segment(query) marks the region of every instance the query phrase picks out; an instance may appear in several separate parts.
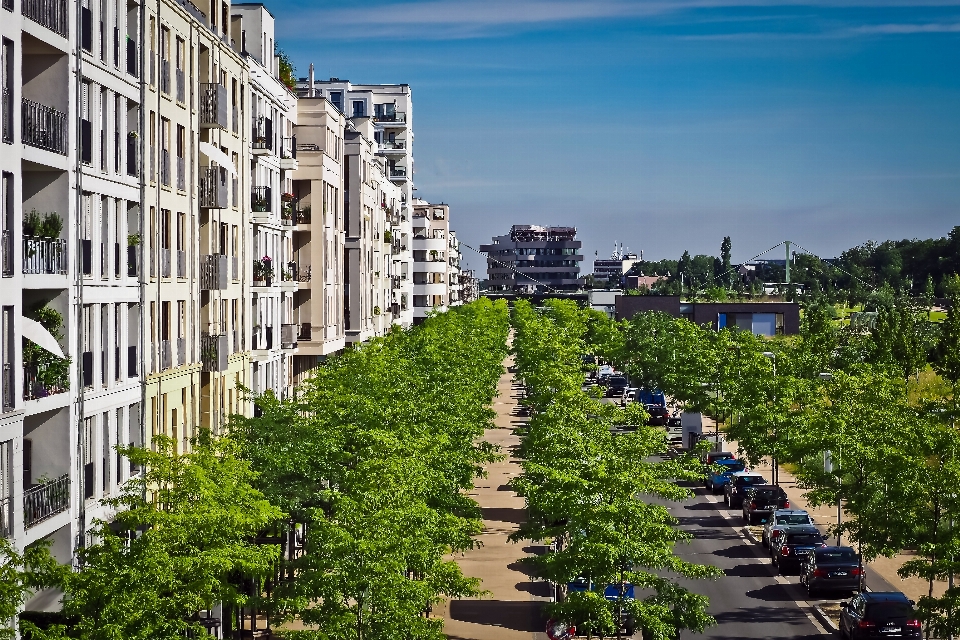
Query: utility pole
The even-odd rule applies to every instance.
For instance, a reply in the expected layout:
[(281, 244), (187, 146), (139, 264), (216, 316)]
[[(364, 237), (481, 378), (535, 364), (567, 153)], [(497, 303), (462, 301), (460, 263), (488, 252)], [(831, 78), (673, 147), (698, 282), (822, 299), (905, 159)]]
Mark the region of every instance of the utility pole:
[(790, 249), (791, 241), (785, 241), (786, 252), (785, 273), (786, 284), (789, 288), (790, 282), (790, 268), (791, 254)]

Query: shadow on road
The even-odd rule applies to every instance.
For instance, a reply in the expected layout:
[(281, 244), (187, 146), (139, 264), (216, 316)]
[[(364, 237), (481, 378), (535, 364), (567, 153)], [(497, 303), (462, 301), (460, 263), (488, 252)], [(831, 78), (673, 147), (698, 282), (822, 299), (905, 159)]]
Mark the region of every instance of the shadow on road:
[(485, 625), (496, 626), (523, 632), (542, 632), (545, 627), (545, 622), (542, 612), (542, 603), (537, 602), (504, 601), (490, 600), (455, 600), (450, 603), (450, 617), (455, 620)]
[(733, 577), (772, 577), (773, 573), (769, 565), (759, 564), (745, 564), (724, 570), (725, 575)]
[(550, 597), (554, 595), (554, 591), (550, 583), (543, 581), (526, 581), (522, 582), (516, 583), (515, 588), (518, 591), (526, 592), (539, 597)]
[(745, 595), (750, 598), (773, 602), (781, 601), (788, 602), (795, 602), (798, 598), (797, 594), (790, 593), (786, 585), (778, 584), (773, 584), (758, 589), (747, 591)]
[(712, 554), (724, 557), (741, 559), (756, 558), (757, 555), (754, 549), (746, 545), (741, 543), (723, 549), (715, 550)]
[(514, 523), (515, 524), (523, 524), (527, 518), (525, 508), (495, 507), (486, 507), (481, 509), (482, 519), (485, 520)]

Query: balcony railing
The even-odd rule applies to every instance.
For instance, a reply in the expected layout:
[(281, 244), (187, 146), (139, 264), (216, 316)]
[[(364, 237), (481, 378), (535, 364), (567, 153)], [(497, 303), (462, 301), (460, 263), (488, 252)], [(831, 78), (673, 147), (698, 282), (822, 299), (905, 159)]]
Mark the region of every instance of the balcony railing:
[(186, 179), (186, 169), (185, 158), (181, 157), (177, 157), (177, 189), (181, 191), (185, 191)]
[(406, 148), (404, 140), (385, 140), (380, 143), (380, 148), (387, 150), (403, 150)]
[(226, 290), (228, 285), (227, 260), (227, 255), (200, 255), (200, 289), (208, 291), (211, 290)]
[(281, 139), (281, 158), (286, 159), (297, 159), (296, 135), (292, 137), (286, 137)]
[(137, 177), (139, 176), (139, 152), (138, 137), (127, 135), (126, 152), (126, 172), (128, 176)]
[(291, 349), (296, 347), (297, 340), (298, 328), (296, 324), (281, 324), (281, 348), (286, 349)]
[(14, 274), (14, 262), (13, 239), (12, 231), (8, 229), (2, 232), (2, 249), (2, 256), (0, 256), (0, 265), (2, 265), (2, 277), (12, 277)]
[(176, 94), (176, 100), (181, 103), (185, 103), (185, 72), (181, 69), (176, 69), (175, 72)]
[(180, 279), (186, 279), (186, 251), (176, 250), (177, 278)]
[(177, 356), (177, 364), (181, 366), (187, 363), (186, 348), (186, 338), (179, 338), (176, 340)]
[(131, 378), (138, 377), (139, 375), (139, 370), (138, 349), (136, 345), (128, 345), (127, 370), (127, 376)]
[(166, 370), (172, 368), (173, 364), (172, 344), (170, 340), (160, 340), (160, 352), (161, 370)]
[(219, 84), (211, 83), (200, 83), (200, 127), (217, 127), (226, 129), (228, 125), (228, 104), (226, 88)]
[(21, 0), (21, 12), (24, 16), (45, 27), (65, 38), (69, 38), (69, 18), (66, 0)]
[(67, 473), (53, 480), (30, 488), (24, 491), (24, 528), (29, 528), (67, 510), (70, 504), (70, 479)]
[(312, 338), (312, 327), (311, 323), (308, 322), (300, 324), (300, 330), (296, 340), (300, 341), (310, 341)]
[(168, 95), (170, 94), (170, 61), (165, 59), (161, 58), (160, 65), (160, 88), (162, 92)]
[(407, 178), (407, 171), (406, 167), (389, 167), (388, 170), (389, 178), (393, 179), (396, 178)]
[(67, 115), (57, 110), (24, 98), (22, 102), (22, 143), (63, 155), (67, 155)]
[(162, 185), (167, 186), (171, 186), (170, 165), (170, 152), (166, 149), (161, 149), (160, 154), (160, 180)]
[(24, 274), (67, 274), (67, 259), (66, 240), (47, 238), (23, 237), (22, 242), (22, 270)]
[[(381, 110), (375, 110), (374, 119), (376, 122), (387, 123), (406, 123), (406, 116), (405, 112)], [(376, 108), (381, 105), (375, 105)]]
[(239, 257), (235, 255), (231, 257), (231, 277), (233, 281), (239, 281)]
[(14, 381), (14, 371), (12, 362), (7, 362), (2, 365), (2, 370), (0, 370), (0, 375), (2, 375), (2, 404), (2, 411), (5, 412), (13, 410), (15, 403), (14, 396), (15, 392)]
[(273, 150), (273, 142), (272, 119), (268, 118), (261, 118), (254, 122), (252, 130), (251, 144), (253, 149)]
[(5, 143), (13, 143), (13, 110), (12, 101), (13, 99), (11, 90), (7, 87), (2, 87), (2, 112), (0, 112), (0, 119), (2, 119), (2, 141)]
[(231, 127), (233, 134), (239, 134), (239, 110), (237, 105), (233, 103), (232, 108), (232, 116)]
[(13, 500), (11, 496), (8, 496), (0, 498), (0, 537), (8, 538), (12, 537), (13, 532), (12, 527), (12, 508)]
[(262, 213), (271, 211), (272, 207), (272, 192), (271, 187), (262, 186), (260, 187), (253, 187), (251, 193), (251, 207), (253, 212), (258, 212)]
[(228, 366), (229, 348), (229, 337), (225, 334), (210, 334), (204, 333), (201, 337), (201, 358), (202, 370), (207, 372), (226, 371)]
[(201, 208), (228, 208), (228, 194), (227, 171), (220, 167), (212, 166), (201, 166), (199, 173), (199, 204)]
[(14, 8), (13, 4), (14, 6), (13, 0), (2, 0), (2, 8), (4, 9), (12, 12)]
[(171, 250), (162, 248), (159, 250), (160, 254), (160, 277), (167, 278), (171, 277)]
[(68, 375), (58, 378), (50, 373), (49, 367), (25, 363), (24, 368), (23, 396), (24, 400), (32, 400), (68, 392), (70, 383)]

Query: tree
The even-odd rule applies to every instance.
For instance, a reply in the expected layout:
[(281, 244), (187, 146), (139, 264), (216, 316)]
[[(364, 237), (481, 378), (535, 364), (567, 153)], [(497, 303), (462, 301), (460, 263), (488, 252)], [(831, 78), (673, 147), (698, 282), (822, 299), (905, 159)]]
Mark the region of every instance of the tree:
[[(0, 640), (11, 640), (17, 636), (16, 629), (6, 626), (6, 622), (15, 619), (28, 595), (44, 589), (61, 586), (65, 577), (69, 572), (69, 567), (59, 565), (50, 554), (48, 543), (40, 543), (27, 547), (22, 554), (17, 551), (9, 539), (0, 537), (0, 622)], [(21, 633), (30, 631), (33, 626), (28, 623), (21, 623), (20, 629)]]
[(953, 420), (960, 412), (960, 276), (954, 275), (946, 284), (950, 302), (950, 306), (945, 321), (941, 324), (933, 358), (933, 369), (951, 384), (952, 389), (953, 409)]
[(728, 286), (732, 280), (731, 268), (732, 242), (730, 236), (725, 236), (721, 244), (721, 250), (722, 272), (723, 276), (720, 284), (723, 286)]

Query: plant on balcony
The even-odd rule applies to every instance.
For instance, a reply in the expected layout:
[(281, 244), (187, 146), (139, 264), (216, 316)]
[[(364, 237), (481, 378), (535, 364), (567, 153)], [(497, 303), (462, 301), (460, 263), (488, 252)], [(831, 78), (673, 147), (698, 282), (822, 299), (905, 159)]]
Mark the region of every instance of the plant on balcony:
[(430, 256), (432, 261), (437, 261), (438, 257), (438, 253), (437, 250), (430, 250)]
[(141, 242), (141, 236), (137, 232), (133, 234), (128, 234), (128, 246), (139, 246)]
[(264, 197), (254, 197), (251, 204), (253, 212), (269, 212), (269, 201)]
[(278, 62), (278, 73), (280, 81), (289, 89), (293, 92), (296, 92), (296, 85), (295, 68), (292, 61), (289, 57), (279, 46), (275, 46), (275, 49)]
[(381, 309), (379, 306), (375, 306), (373, 309), (373, 314), (374, 316), (378, 316), (381, 315)]
[(254, 280), (259, 280), (272, 279), (274, 275), (274, 271), (272, 262), (272, 258), (268, 256), (264, 256), (259, 260), (254, 260)]
[(310, 206), (306, 206), (301, 209), (297, 214), (298, 222), (309, 223), (310, 219), (310, 214), (311, 210)]
[(281, 269), (281, 277), (283, 281), (293, 281), (293, 271), (289, 270)]
[[(68, 391), (70, 384), (70, 358), (60, 358), (24, 337), (22, 341), (23, 355), (23, 364), (26, 375), (24, 393), (26, 398), (40, 398)], [(28, 316), (39, 323), (58, 340), (63, 340), (63, 316), (57, 311), (46, 306), (42, 306), (33, 310)]]
[(290, 193), (282, 193), (281, 196), (281, 200), (285, 202), (292, 202), (296, 199), (295, 198), (294, 194)]
[(28, 236), (42, 238), (59, 239), (63, 226), (63, 219), (55, 212), (48, 212), (44, 214), (39, 213), (34, 207), (31, 212), (25, 215), (23, 221), (23, 235)]
[(383, 239), (384, 243), (388, 244), (392, 243), (392, 234), (390, 230), (385, 230), (383, 235)]

